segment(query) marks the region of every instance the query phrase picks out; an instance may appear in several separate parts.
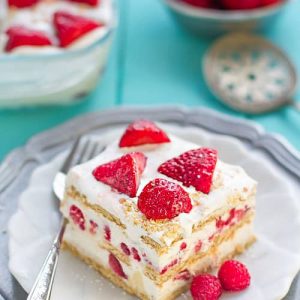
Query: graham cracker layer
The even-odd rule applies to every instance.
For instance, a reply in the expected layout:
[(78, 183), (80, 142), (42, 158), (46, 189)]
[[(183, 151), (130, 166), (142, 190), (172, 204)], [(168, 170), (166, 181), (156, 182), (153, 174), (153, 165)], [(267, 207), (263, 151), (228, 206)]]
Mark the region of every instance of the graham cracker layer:
[[(159, 257), (168, 252), (169, 248), (173, 246), (174, 244), (183, 239), (181, 231), (180, 225), (173, 220), (164, 220), (156, 221), (147, 219), (143, 216), (141, 217), (135, 204), (123, 198), (118, 201), (123, 208), (125, 213), (128, 217), (133, 219), (133, 223), (141, 227), (150, 234), (154, 232), (163, 232), (158, 243), (149, 236), (145, 235), (141, 236), (141, 241), (154, 250)], [(124, 230), (126, 227), (119, 218), (113, 215), (99, 205), (90, 203), (85, 195), (80, 193), (73, 185), (66, 190), (66, 195), (72, 199), (79, 202), (84, 206), (92, 210), (101, 217), (106, 219), (114, 223)], [(228, 202), (232, 206), (222, 208), (214, 212), (212, 215), (193, 226), (193, 233), (201, 230), (210, 223), (214, 222), (232, 208), (234, 208), (240, 205), (246, 204), (239, 193), (228, 197)], [(168, 247), (165, 242), (165, 239), (173, 239), (172, 244)], [(250, 197), (255, 197), (255, 192), (254, 190)], [(63, 205), (68, 201), (64, 200)]]
[[(253, 222), (254, 214), (253, 212), (249, 211), (240, 222), (224, 231), (221, 235), (217, 235), (213, 238), (211, 246), (208, 251), (204, 252), (199, 252), (199, 253), (189, 257), (188, 259), (176, 265), (172, 268), (170, 268), (167, 272), (162, 275), (158, 272), (148, 265), (145, 268), (144, 273), (147, 277), (155, 282), (157, 286), (161, 286), (167, 281), (172, 278), (177, 274), (192, 265), (196, 262), (206, 257), (211, 256), (217, 253), (218, 248), (222, 243), (233, 239), (235, 234), (238, 230), (244, 226)], [(252, 243), (255, 239), (253, 236)]]

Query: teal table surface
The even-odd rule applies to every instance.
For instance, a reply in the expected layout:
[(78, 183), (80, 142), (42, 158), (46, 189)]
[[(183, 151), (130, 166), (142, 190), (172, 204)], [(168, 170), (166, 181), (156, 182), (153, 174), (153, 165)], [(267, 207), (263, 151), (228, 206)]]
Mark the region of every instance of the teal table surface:
[[(52, 127), (83, 113), (100, 110), (122, 105), (181, 105), (211, 108), (235, 116), (252, 120), (264, 126), (267, 131), (281, 134), (300, 151), (300, 114), (289, 107), (282, 108), (278, 111), (258, 116), (251, 116), (233, 111), (220, 103), (211, 95), (204, 83), (201, 68), (201, 61), (205, 52), (212, 43), (213, 39), (202, 39), (187, 33), (174, 23), (160, 0), (119, 0), (120, 20), (108, 67), (102, 80), (95, 91), (88, 97), (87, 101), (72, 106), (11, 110), (0, 110), (0, 160), (4, 157), (9, 151), (25, 143), (32, 135)], [(286, 51), (294, 63), (299, 73), (300, 67), (300, 0), (292, 0), (280, 19), (265, 36)], [(299, 89), (295, 96), (300, 99)]]

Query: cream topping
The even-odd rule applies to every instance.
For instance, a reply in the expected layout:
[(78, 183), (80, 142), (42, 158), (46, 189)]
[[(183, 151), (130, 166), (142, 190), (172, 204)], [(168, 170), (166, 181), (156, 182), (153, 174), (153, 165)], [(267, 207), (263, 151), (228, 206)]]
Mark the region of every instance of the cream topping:
[[(190, 195), (192, 200), (193, 208), (191, 212), (187, 214), (183, 213), (169, 222), (179, 225), (181, 233), (184, 237), (191, 235), (193, 225), (197, 224), (208, 217), (215, 211), (221, 208), (226, 208), (231, 206), (228, 200), (230, 196), (238, 194), (242, 200), (247, 200), (255, 190), (256, 186), (256, 182), (248, 176), (241, 167), (230, 165), (218, 160), (214, 176), (214, 184), (216, 184), (208, 195), (196, 191), (194, 187), (185, 187), (181, 183), (163, 175), (156, 171), (159, 165), (169, 159), (179, 155), (186, 151), (198, 148), (205, 145), (198, 145), (170, 135), (171, 143), (159, 145), (152, 145), (129, 148), (119, 148), (117, 141), (108, 146), (104, 152), (92, 160), (84, 164), (77, 166), (70, 171), (67, 177), (67, 187), (73, 186), (86, 196), (89, 202), (93, 204), (98, 204), (115, 216), (119, 217), (126, 226), (128, 236), (136, 237), (137, 241), (142, 235), (146, 235), (161, 244), (161, 238), (165, 231), (146, 232), (135, 219), (144, 220), (142, 212), (125, 214), (123, 205), (118, 201), (122, 198), (137, 205), (138, 197), (130, 198), (127, 195), (118, 193), (112, 190), (110, 186), (97, 181), (92, 175), (92, 171), (98, 166), (118, 158), (126, 153), (134, 151), (142, 151), (148, 158), (146, 168), (142, 176), (141, 183), (137, 195), (138, 195), (146, 184), (151, 180), (158, 177), (167, 179), (181, 185)], [(165, 244), (170, 245), (173, 241), (172, 237), (162, 237)]]

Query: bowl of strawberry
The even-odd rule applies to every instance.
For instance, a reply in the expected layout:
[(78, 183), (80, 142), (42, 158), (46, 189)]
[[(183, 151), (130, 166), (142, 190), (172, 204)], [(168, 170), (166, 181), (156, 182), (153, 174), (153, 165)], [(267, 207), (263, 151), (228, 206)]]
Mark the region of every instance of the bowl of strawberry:
[(5, 0), (2, 4), (0, 17), (0, 84), (1, 88), (0, 101), (0, 107), (13, 107), (41, 105), (75, 103), (81, 100), (87, 99), (87, 95), (94, 89), (101, 78), (106, 66), (114, 31), (117, 23), (115, 3), (113, 0)]
[(195, 33), (205, 36), (214, 36), (234, 31), (263, 31), (272, 28), (272, 24), (276, 21), (288, 2), (288, 0), (164, 0), (165, 3), (172, 15), (182, 26)]

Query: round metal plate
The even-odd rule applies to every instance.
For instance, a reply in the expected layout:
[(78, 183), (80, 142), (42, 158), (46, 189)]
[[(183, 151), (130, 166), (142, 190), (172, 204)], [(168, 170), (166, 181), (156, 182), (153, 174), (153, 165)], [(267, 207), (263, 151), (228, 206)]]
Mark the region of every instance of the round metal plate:
[(272, 110), (288, 103), (293, 95), (297, 80), (295, 69), (290, 61), (282, 51), (267, 41), (257, 36), (239, 33), (235, 33), (219, 39), (210, 49), (205, 57), (203, 66), (204, 72), (208, 85), (217, 98), (235, 109), (250, 113), (260, 113)]

